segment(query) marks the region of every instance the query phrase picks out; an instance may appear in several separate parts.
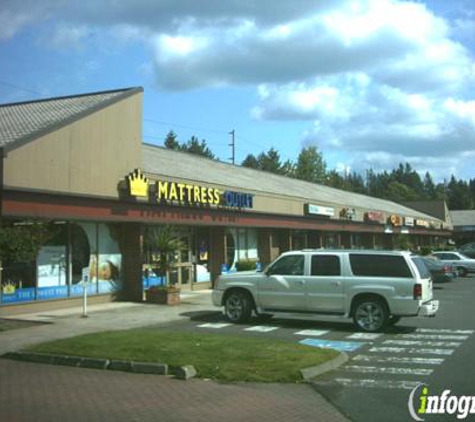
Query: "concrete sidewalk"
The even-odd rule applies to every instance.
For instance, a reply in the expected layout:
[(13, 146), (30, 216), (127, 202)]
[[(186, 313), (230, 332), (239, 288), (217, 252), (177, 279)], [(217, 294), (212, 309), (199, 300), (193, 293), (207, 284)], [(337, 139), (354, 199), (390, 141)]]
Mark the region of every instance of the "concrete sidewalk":
[[(265, 384), (247, 383), (225, 384), (204, 380), (178, 381), (165, 376), (131, 374), (122, 372), (63, 367), (12, 361), (0, 359), (0, 392), (0, 407), (5, 420), (26, 421), (32, 420), (53, 422), (66, 420), (77, 421), (205, 421), (246, 421), (250, 420), (269, 421), (348, 421), (345, 417), (307, 384)], [(170, 324), (218, 311), (211, 303), (211, 291), (183, 293), (181, 306), (164, 306), (149, 304), (125, 303), (108, 303), (89, 307), (87, 319), (82, 317), (82, 307), (15, 316), (10, 319), (45, 323), (23, 328), (0, 332), (0, 354), (18, 350), (36, 343), (100, 331), (126, 329), (161, 324)]]
[(211, 302), (211, 291), (186, 292), (181, 295), (182, 302), (180, 306), (164, 306), (152, 304), (125, 302), (114, 302), (88, 306), (87, 318), (83, 318), (83, 308), (79, 307), (10, 316), (0, 316), (5, 319), (39, 322), (43, 323), (20, 329), (16, 329), (0, 332), (0, 355), (9, 352), (18, 350), (33, 344), (95, 332), (127, 329), (186, 320), (191, 317), (214, 312), (219, 312), (219, 308), (214, 307)]

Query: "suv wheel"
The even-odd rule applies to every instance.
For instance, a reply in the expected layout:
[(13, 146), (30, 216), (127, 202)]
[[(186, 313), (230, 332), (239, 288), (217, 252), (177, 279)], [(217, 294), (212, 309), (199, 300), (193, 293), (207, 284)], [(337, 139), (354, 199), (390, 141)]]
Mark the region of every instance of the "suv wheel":
[(225, 301), (225, 316), (230, 322), (237, 323), (247, 322), (250, 318), (252, 310), (252, 304), (248, 294), (241, 291), (235, 291), (228, 295)]
[(384, 302), (378, 299), (369, 298), (360, 300), (356, 303), (353, 314), (353, 320), (356, 327), (360, 330), (367, 332), (378, 332), (384, 329), (388, 323), (389, 317), (387, 306)]

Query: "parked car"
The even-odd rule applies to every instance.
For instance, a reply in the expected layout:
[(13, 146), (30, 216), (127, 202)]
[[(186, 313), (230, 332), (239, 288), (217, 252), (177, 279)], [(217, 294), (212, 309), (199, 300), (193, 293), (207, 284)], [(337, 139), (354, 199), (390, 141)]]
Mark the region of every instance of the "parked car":
[(473, 243), (469, 243), (465, 244), (457, 250), (470, 258), (475, 258), (475, 242), (471, 242)]
[(458, 274), (456, 270), (450, 265), (442, 263), (439, 259), (430, 257), (421, 257), (430, 272), (434, 282), (448, 282), (453, 280)]
[(439, 306), (438, 301), (433, 300), (432, 279), (421, 257), (413, 255), (409, 252), (383, 251), (304, 250), (284, 253), (266, 268), (264, 272), (244, 272), (228, 274), (220, 276), (212, 295), (214, 306), (224, 306), (225, 317), (232, 322), (239, 323), (248, 321), (253, 311), (258, 315), (270, 316), (277, 312), (321, 314), (353, 318), (356, 328), (368, 332), (382, 331), (386, 326), (398, 322), (401, 317), (418, 316), (435, 316)]
[(451, 265), (456, 268), (460, 276), (464, 277), (471, 272), (475, 272), (475, 259), (470, 258), (463, 254), (459, 252), (455, 251), (438, 251), (433, 253), (430, 255), (439, 259), (442, 263), (446, 264)]

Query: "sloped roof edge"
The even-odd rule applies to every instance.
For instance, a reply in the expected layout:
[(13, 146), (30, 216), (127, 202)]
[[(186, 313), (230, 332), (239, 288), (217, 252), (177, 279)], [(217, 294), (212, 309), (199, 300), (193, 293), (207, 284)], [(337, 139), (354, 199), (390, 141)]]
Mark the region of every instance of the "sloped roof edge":
[(105, 100), (99, 104), (90, 107), (63, 120), (52, 124), (47, 127), (32, 132), (2, 146), (5, 157), (9, 152), (38, 138), (58, 130), (90, 115), (122, 100), (143, 91), (143, 87), (130, 87), (132, 88), (127, 88), (95, 92), (43, 99), (34, 100), (30, 101), (4, 104), (0, 104), (0, 108), (7, 107), (56, 101), (104, 94), (123, 93), (121, 94), (109, 99)]
[[(362, 203), (371, 202), (373, 203), (368, 207), (378, 211), (398, 213), (419, 218), (428, 218), (442, 221), (437, 218), (422, 212), (395, 202), (358, 193), (351, 192), (323, 185), (316, 184), (306, 181), (275, 174), (256, 169), (248, 168), (221, 161), (212, 160), (198, 155), (185, 152), (166, 149), (165, 147), (145, 142), (142, 142), (142, 148), (143, 154), (147, 151), (162, 151), (168, 154), (180, 154), (183, 158), (187, 157), (187, 160), (193, 160), (198, 168), (198, 163), (206, 164), (216, 167), (225, 167), (249, 174), (255, 173), (255, 182), (261, 176), (285, 183), (289, 183), (293, 186), (303, 187), (310, 190), (318, 189), (323, 193), (329, 194), (333, 193), (340, 196), (343, 195), (343, 200), (330, 201), (335, 206), (357, 206), (363, 208), (367, 208), (360, 205), (350, 204), (360, 200)], [(158, 168), (150, 165), (150, 162), (143, 157), (142, 166), (145, 171), (154, 174), (162, 174)], [(311, 196), (289, 195), (284, 196), (300, 197), (309, 200), (316, 200), (316, 198)], [(262, 192), (275, 193), (254, 185), (253, 190)], [(198, 177), (198, 181), (205, 183), (211, 183), (202, 177)], [(222, 185), (239, 187), (233, 184), (228, 184), (222, 180)], [(324, 203), (330, 203), (323, 199)]]

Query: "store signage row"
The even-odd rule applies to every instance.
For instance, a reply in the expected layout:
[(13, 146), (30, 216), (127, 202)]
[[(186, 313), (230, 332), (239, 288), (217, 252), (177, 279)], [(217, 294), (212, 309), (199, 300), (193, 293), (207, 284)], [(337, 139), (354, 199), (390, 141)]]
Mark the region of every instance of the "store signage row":
[[(434, 224), (430, 224), (427, 220), (417, 219), (417, 220), (412, 217), (404, 217), (394, 214), (387, 217), (385, 213), (377, 211), (369, 211), (364, 214), (364, 221), (366, 222), (382, 224), (387, 224), (386, 228), (397, 227), (401, 227), (406, 232), (408, 227), (413, 227), (415, 226), (428, 228), (437, 226)], [(306, 204), (305, 207), (306, 214), (311, 215), (316, 215), (332, 217), (335, 215), (335, 208), (320, 205), (310, 204)], [(340, 210), (339, 217), (342, 219), (354, 220), (356, 216), (356, 210), (353, 208), (345, 207)]]
[(340, 212), (340, 218), (345, 219), (351, 220), (355, 219), (356, 215), (356, 210), (353, 208), (342, 208)]
[(392, 226), (396, 227), (401, 226), (401, 218), (397, 215), (391, 215), (388, 220), (390, 221), (388, 221)]
[(236, 208), (253, 208), (253, 201), (254, 195), (246, 193), (230, 191), (224, 191), (220, 189), (193, 184), (158, 180), (150, 182), (140, 169), (136, 169), (126, 177), (128, 194), (134, 197), (148, 200), (153, 202), (176, 203), (191, 205), (201, 205), (220, 206)]
[(335, 211), (334, 208), (330, 207), (323, 206), (311, 204), (305, 204), (305, 210), (308, 215), (317, 215), (333, 217), (335, 215)]
[(384, 214), (381, 212), (372, 211), (365, 213), (365, 221), (369, 222), (380, 223), (384, 223)]

